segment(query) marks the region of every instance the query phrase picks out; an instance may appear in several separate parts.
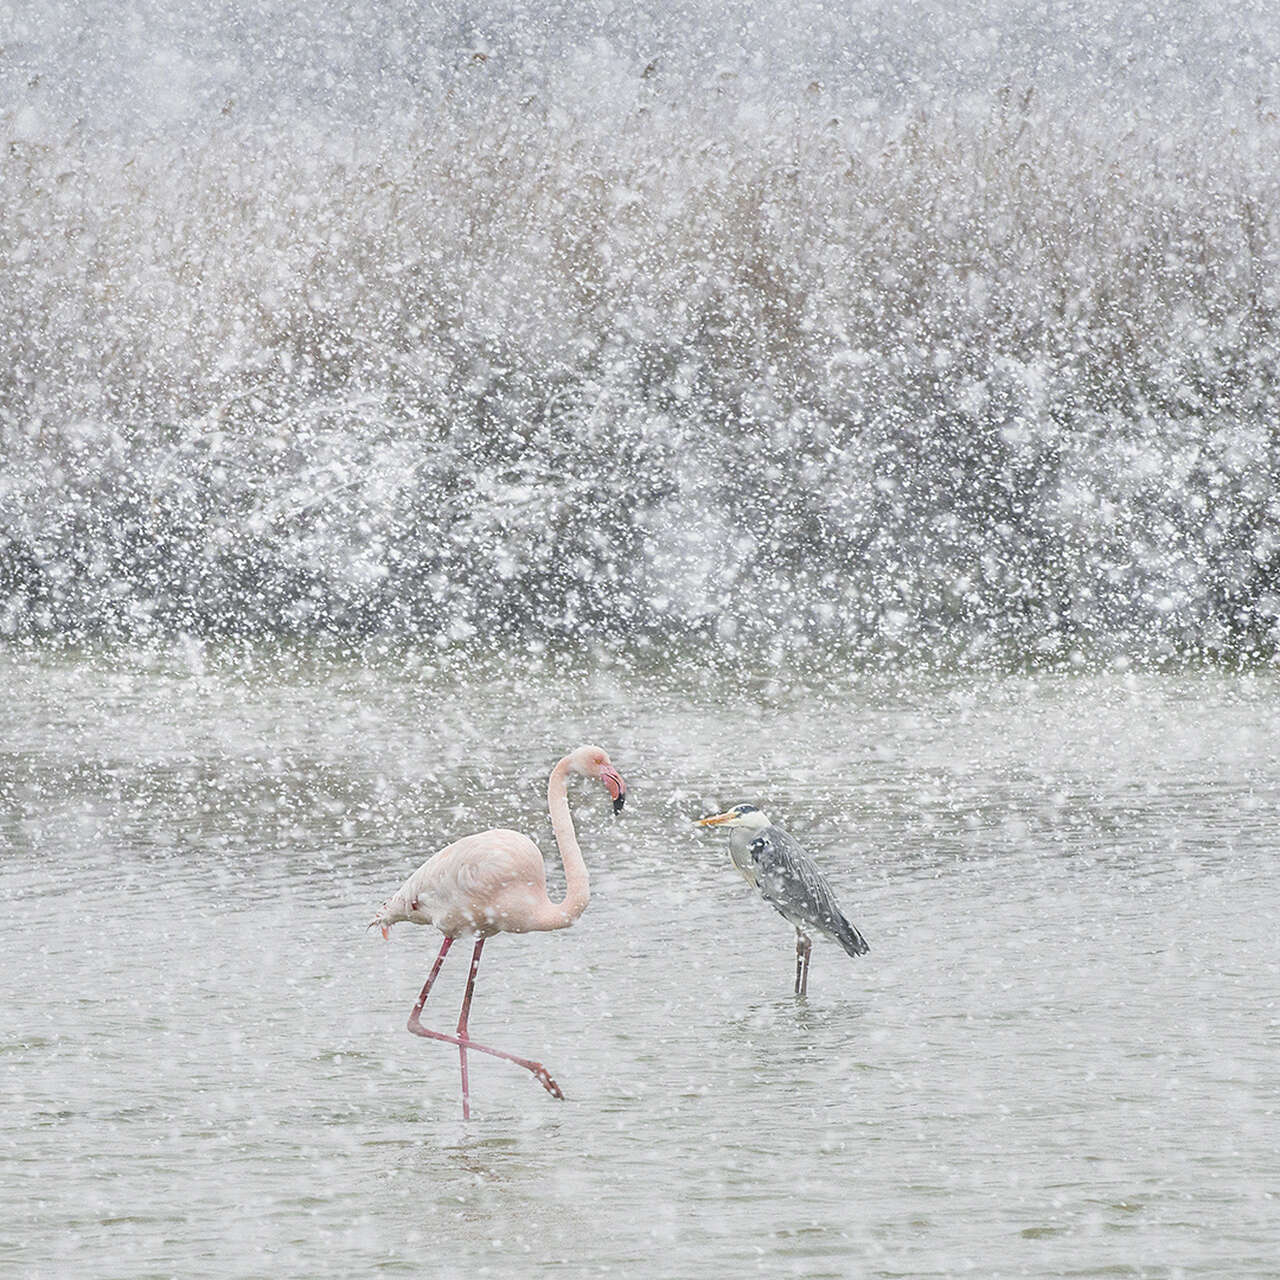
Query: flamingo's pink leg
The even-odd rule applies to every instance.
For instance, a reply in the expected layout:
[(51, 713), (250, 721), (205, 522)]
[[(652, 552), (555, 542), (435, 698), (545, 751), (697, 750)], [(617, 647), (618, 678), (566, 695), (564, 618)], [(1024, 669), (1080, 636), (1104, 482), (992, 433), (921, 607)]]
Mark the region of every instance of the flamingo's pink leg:
[(457, 1035), (462, 1042), (459, 1046), (462, 1092), (463, 1119), (470, 1119), (469, 1102), (469, 1087), (466, 1043), (469, 1039), (467, 1031), (469, 1011), (473, 995), (479, 962), (485, 939), (481, 937), (476, 940), (465, 993), (457, 1028)]
[[(545, 1067), (540, 1063), (526, 1059), (477, 1043), (466, 1036), (466, 1023), (483, 939), (478, 939), (459, 1025), (459, 1035), (453, 1036), (424, 1027), (419, 1019), (427, 996), (453, 940), (446, 937), (421, 994), (408, 1020), (407, 1029), (415, 1035), (456, 1045), (463, 1053), (467, 1049), (485, 1053), (514, 1063), (530, 1071), (551, 1095), (561, 1100), (565, 1096)], [(465, 1056), (463, 1056), (464, 1088), (464, 1119), (468, 1112)]]
[(445, 937), (429, 975), (410, 1016), (408, 1023), (408, 1029), (412, 1032), (420, 1025), (419, 1018), (431, 988), (442, 966), (444, 960), (453, 942), (452, 937)]

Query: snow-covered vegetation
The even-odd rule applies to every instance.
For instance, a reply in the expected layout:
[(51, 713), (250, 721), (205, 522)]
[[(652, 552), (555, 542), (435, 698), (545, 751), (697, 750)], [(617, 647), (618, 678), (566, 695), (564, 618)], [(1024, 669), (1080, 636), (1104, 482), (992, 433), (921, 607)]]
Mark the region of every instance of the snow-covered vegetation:
[(614, 101), (441, 94), (421, 113), (367, 124), (241, 122), (234, 107), (199, 133), (41, 130), (11, 110), (0, 155), (0, 630), (61, 636), (392, 634), (442, 638), (646, 634), (968, 658), (1271, 657), (1280, 647), (1280, 437), (1277, 433), (1280, 123), (1257, 102), (1176, 123), (1099, 103), (1069, 112), (1021, 87), (957, 97), (945, 108), (860, 100), (815, 84), (785, 103), (768, 103), (726, 78), (700, 94), (668, 95), (641, 67)]

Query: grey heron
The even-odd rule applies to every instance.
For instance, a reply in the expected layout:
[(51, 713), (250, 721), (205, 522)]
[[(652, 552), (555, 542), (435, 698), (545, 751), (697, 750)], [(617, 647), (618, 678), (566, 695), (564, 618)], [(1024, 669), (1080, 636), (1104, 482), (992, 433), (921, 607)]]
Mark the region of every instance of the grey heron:
[(753, 804), (739, 804), (724, 812), (696, 819), (698, 825), (731, 827), (730, 855), (737, 870), (797, 931), (795, 993), (805, 995), (812, 942), (808, 931), (817, 931), (838, 942), (851, 957), (867, 953), (870, 948), (860, 933), (840, 910), (828, 881), (806, 850), (784, 829), (771, 823), (765, 814)]

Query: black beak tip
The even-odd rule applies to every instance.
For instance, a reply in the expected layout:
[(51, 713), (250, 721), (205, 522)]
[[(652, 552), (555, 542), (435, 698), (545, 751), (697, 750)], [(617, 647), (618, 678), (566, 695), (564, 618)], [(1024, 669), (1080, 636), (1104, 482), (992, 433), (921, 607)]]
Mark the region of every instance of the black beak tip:
[(615, 814), (620, 813), (623, 809), (625, 802), (625, 794), (621, 794), (613, 800), (613, 810)]

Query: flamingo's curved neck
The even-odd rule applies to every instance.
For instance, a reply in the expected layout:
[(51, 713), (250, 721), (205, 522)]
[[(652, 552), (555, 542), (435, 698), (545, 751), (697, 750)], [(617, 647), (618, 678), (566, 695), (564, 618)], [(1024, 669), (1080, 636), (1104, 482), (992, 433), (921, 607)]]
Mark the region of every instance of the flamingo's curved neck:
[(567, 800), (567, 779), (569, 772), (569, 758), (565, 757), (558, 762), (551, 772), (548, 788), (548, 803), (553, 829), (566, 874), (566, 895), (560, 903), (550, 903), (552, 911), (551, 928), (566, 927), (578, 919), (586, 908), (589, 900), (589, 883), (587, 870), (578, 843)]

